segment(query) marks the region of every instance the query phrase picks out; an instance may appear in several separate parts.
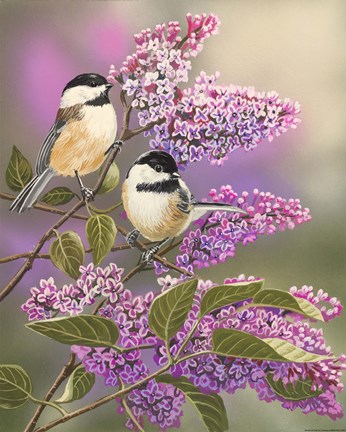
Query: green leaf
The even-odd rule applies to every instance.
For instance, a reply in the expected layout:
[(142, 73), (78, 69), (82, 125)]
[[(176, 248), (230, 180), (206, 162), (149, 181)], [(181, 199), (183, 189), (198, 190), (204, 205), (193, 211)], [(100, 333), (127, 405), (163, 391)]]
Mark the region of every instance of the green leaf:
[(184, 393), (187, 399), (193, 404), (202, 420), (204, 423), (206, 430), (210, 432), (223, 432), (228, 430), (228, 422), (227, 415), (223, 401), (221, 397), (215, 394), (204, 394), (185, 377), (174, 378), (170, 375), (166, 374), (156, 378), (156, 381), (168, 384), (172, 384)]
[(56, 206), (66, 204), (72, 200), (75, 196), (75, 195), (69, 188), (65, 187), (56, 187), (51, 190), (44, 195), (41, 199), (41, 200), (49, 205)]
[[(120, 178), (120, 174), (119, 169), (116, 163), (113, 162), (107, 173), (103, 182), (98, 192), (100, 194), (102, 194), (107, 193), (111, 191), (118, 185)], [(101, 167), (100, 172), (100, 174), (102, 169)]]
[(115, 323), (111, 320), (99, 316), (89, 315), (78, 315), (80, 316), (52, 318), (48, 320), (32, 322), (25, 325), (27, 328), (50, 338), (61, 343), (71, 345), (77, 345), (95, 347), (99, 347), (103, 346), (107, 347), (114, 346), (119, 336), (119, 332)]
[(264, 283), (264, 279), (250, 282), (238, 282), (233, 284), (217, 286), (207, 291), (202, 300), (200, 312), (202, 317), (216, 309), (238, 302), (251, 298), (261, 289)]
[(313, 391), (311, 388), (312, 384), (312, 380), (309, 379), (304, 381), (300, 379), (295, 383), (285, 384), (281, 380), (275, 381), (273, 378), (275, 374), (268, 374), (266, 377), (267, 382), (275, 393), (280, 396), (288, 400), (292, 400), (297, 401), (315, 397), (323, 393), (323, 390), (318, 389)]
[(114, 245), (117, 232), (117, 229), (114, 220), (110, 216), (104, 215), (94, 215), (89, 218), (86, 224), (86, 233), (87, 239), (92, 249), (93, 259), (96, 266), (107, 256), (111, 249)]
[(95, 375), (92, 373), (86, 371), (83, 365), (79, 365), (73, 372), (69, 378), (67, 383), (63, 395), (55, 402), (60, 403), (68, 403), (83, 398), (92, 388), (95, 382)]
[(27, 402), (32, 391), (32, 384), (29, 376), (23, 368), (17, 365), (0, 365), (0, 407), (6, 409), (14, 409), (23, 405)]
[(187, 317), (188, 313), (191, 309), (194, 295), (198, 282), (197, 278), (178, 285), (165, 292), (156, 297), (151, 306), (149, 313), (149, 325), (156, 335), (162, 339), (168, 341), (184, 323)]
[(66, 231), (57, 237), (58, 238), (53, 241), (50, 246), (49, 252), (51, 260), (55, 266), (68, 275), (75, 279), (77, 279), (80, 273), (79, 268), (84, 262), (85, 252), (83, 244), (78, 234), (73, 231)]
[(32, 170), (31, 166), (29, 162), (22, 154), (16, 146), (13, 146), (11, 158), (8, 165), (6, 172), (6, 181), (9, 188), (14, 191), (21, 191), (27, 183), (31, 180), (32, 176)]
[(253, 302), (264, 306), (280, 308), (290, 310), (321, 321), (324, 321), (323, 317), (320, 310), (315, 306), (308, 301), (304, 299), (295, 297), (289, 293), (283, 291), (272, 289), (267, 289), (269, 290), (264, 290), (255, 295)]
[(212, 341), (214, 352), (220, 355), (242, 358), (246, 358), (264, 360), (271, 360), (283, 362), (314, 362), (329, 359), (332, 357), (310, 353), (284, 340), (277, 338), (266, 338), (262, 339), (242, 331), (231, 329), (218, 329), (214, 331)]

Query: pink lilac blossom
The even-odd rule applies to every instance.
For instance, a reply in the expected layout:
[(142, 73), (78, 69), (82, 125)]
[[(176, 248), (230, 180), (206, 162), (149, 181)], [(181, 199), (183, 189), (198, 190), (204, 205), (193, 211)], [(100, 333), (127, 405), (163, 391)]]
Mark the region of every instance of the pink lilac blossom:
[[(310, 209), (302, 207), (299, 199), (285, 199), (268, 192), (260, 192), (255, 188), (252, 194), (245, 191), (239, 194), (229, 185), (221, 187), (219, 193), (213, 188), (209, 194), (213, 201), (225, 203), (239, 207), (247, 212), (247, 216), (237, 213), (228, 213), (224, 211), (217, 211), (210, 214), (206, 218), (196, 221), (197, 228), (187, 233), (183, 239), (180, 248), (181, 254), (176, 256), (176, 265), (193, 273), (194, 268), (198, 269), (225, 262), (229, 258), (234, 258), (236, 251), (236, 246), (240, 243), (244, 245), (255, 242), (260, 235), (270, 235), (286, 229), (292, 229), (296, 226), (311, 220)], [(169, 270), (161, 266), (155, 265), (155, 270), (157, 275)], [(337, 311), (340, 304), (335, 303), (333, 308)], [(330, 310), (327, 314), (333, 314)]]
[[(259, 399), (268, 402), (279, 401), (284, 408), (292, 410), (299, 408), (305, 413), (314, 412), (335, 419), (342, 417), (342, 407), (336, 400), (336, 393), (342, 392), (341, 375), (346, 366), (346, 356), (334, 357), (324, 338), (322, 330), (311, 327), (307, 321), (302, 321), (302, 316), (281, 309), (265, 307), (252, 307), (250, 299), (223, 307), (203, 317), (182, 351), (181, 356), (195, 354), (196, 356), (171, 367), (170, 372), (174, 377), (185, 376), (204, 393), (234, 392), (249, 386), (256, 391)], [(126, 385), (133, 385), (152, 373), (139, 346), (150, 346), (154, 350), (153, 357), (157, 366), (161, 367), (167, 365), (167, 353), (165, 343), (154, 335), (148, 323), (148, 312), (156, 294), (150, 292), (144, 296), (135, 296), (130, 290), (121, 289), (114, 303), (106, 290), (108, 280), (116, 280), (120, 284), (122, 271), (114, 263), (104, 269), (90, 265), (83, 268), (75, 287), (57, 289), (52, 278), (41, 281), (39, 288), (32, 288), (30, 299), (22, 306), (32, 320), (32, 314), (38, 319), (47, 319), (52, 312), (61, 311), (54, 304), (54, 299), (59, 297), (59, 293), (70, 298), (72, 293), (81, 313), (90, 301), (90, 292), (95, 292), (106, 300), (98, 314), (114, 321), (118, 328), (120, 336), (117, 345), (126, 351), (122, 352), (113, 348), (72, 346), (72, 350), (78, 357), (88, 371), (103, 377), (106, 386), (119, 386), (120, 380)], [(325, 360), (313, 363), (280, 362), (224, 357), (211, 354), (197, 354), (210, 349), (213, 331), (219, 328), (230, 328), (240, 330), (261, 338), (281, 338), (309, 352), (330, 356)], [(171, 385), (159, 383), (152, 379), (128, 394), (126, 401), (137, 421), (142, 425), (144, 416), (163, 430), (172, 427), (179, 427), (185, 398), (182, 393)], [(199, 280), (193, 305), (184, 324), (170, 342), (170, 352), (173, 357), (195, 325), (203, 295), (216, 284), (209, 280)], [(285, 384), (294, 384), (299, 380), (311, 380), (311, 390), (319, 390), (319, 395), (299, 401), (288, 400), (275, 393), (266, 379), (268, 373), (272, 374), (274, 381), (280, 380)], [(330, 297), (320, 289), (315, 297), (311, 287), (304, 286), (300, 290), (293, 286), (290, 290), (292, 295), (306, 299), (332, 319), (341, 313), (341, 306), (338, 300)], [(182, 280), (168, 275), (157, 279), (162, 292), (171, 289)], [(225, 279), (224, 284), (255, 281), (259, 278), (241, 276)], [(125, 425), (133, 430), (135, 426), (129, 418)], [(80, 290), (86, 282), (91, 283), (86, 290)], [(334, 312), (327, 314), (329, 304)], [(118, 412), (124, 412), (121, 405)]]
[(271, 140), (285, 132), (290, 128), (296, 128), (300, 121), (297, 116), (300, 112), (300, 105), (287, 99), (281, 100), (275, 91), (257, 93), (253, 87), (225, 86), (217, 84), (220, 73), (208, 76), (205, 72), (201, 72), (192, 87), (182, 88), (183, 84), (188, 82), (188, 75), (192, 67), (189, 58), (195, 57), (202, 51), (205, 40), (218, 32), (220, 22), (217, 16), (212, 14), (192, 17), (189, 13), (187, 17), (188, 25), (187, 34), (182, 38), (179, 23), (175, 22), (158, 25), (153, 31), (146, 29), (135, 36), (136, 52), (128, 57), (119, 72), (112, 64), (108, 78), (110, 82), (119, 82), (124, 93), (130, 98), (132, 106), (138, 110), (138, 119), (140, 126), (144, 127), (154, 123), (145, 134), (150, 137), (150, 148), (168, 151), (174, 157), (181, 168), (192, 162), (199, 162), (204, 156), (213, 164), (222, 165), (233, 151), (241, 147), (246, 151), (252, 150), (264, 139)]

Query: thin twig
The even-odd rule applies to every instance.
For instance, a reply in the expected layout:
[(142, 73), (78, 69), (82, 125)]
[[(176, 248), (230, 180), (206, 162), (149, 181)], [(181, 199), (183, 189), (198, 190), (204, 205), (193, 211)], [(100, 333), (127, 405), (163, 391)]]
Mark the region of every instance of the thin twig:
[(145, 432), (145, 431), (142, 427), (139, 422), (136, 418), (132, 412), (130, 407), (128, 405), (125, 398), (124, 398), (120, 401), (129, 417), (137, 429), (141, 432)]
[[(1, 264), (14, 261), (20, 259), (24, 258), (28, 258), (32, 253), (32, 251), (22, 253), (9, 256), (2, 258), (0, 258), (0, 264)], [(114, 246), (111, 250), (111, 252), (116, 252), (130, 249), (131, 247), (126, 243), (116, 246)], [(35, 259), (50, 259), (50, 254), (39, 253), (35, 255)], [(90, 253), (92, 252), (92, 248), (86, 248), (84, 253)], [(149, 246), (153, 243), (152, 242), (148, 242), (144, 244)]]
[[(54, 214), (62, 215), (66, 215), (67, 212), (63, 210), (53, 207), (41, 204), (36, 203), (33, 207), (33, 209), (35, 209), (43, 211)], [(5, 200), (12, 201), (16, 198), (16, 196), (12, 194), (0, 192), (0, 198)], [(75, 213), (69, 217), (82, 220), (86, 220), (89, 218), (85, 215), (79, 214)]]
[[(58, 388), (65, 379), (71, 374), (74, 369), (75, 358), (75, 354), (71, 354), (68, 363), (64, 366), (45, 396), (44, 401), (49, 401), (55, 393)], [(39, 405), (36, 410), (33, 416), (30, 420), (24, 431), (25, 432), (31, 432), (34, 430), (38, 420), (40, 416), (45, 408), (45, 405)]]
[[(179, 267), (165, 259), (160, 256), (160, 254), (154, 254), (153, 259), (159, 262), (165, 266), (178, 272), (186, 276), (191, 277), (195, 276), (194, 274), (186, 270)], [(147, 249), (144, 243), (143, 243), (138, 240), (137, 239), (134, 243), (134, 244), (139, 250), (143, 251), (147, 250)], [(118, 225), (117, 224), (117, 228), (120, 233), (125, 237), (127, 236), (128, 232), (122, 227)], [(139, 269), (146, 266), (147, 265), (144, 261), (144, 263), (140, 264), (137, 266)], [(167, 252), (165, 251), (160, 253), (161, 254)], [(170, 249), (172, 247), (169, 247), (169, 251)]]

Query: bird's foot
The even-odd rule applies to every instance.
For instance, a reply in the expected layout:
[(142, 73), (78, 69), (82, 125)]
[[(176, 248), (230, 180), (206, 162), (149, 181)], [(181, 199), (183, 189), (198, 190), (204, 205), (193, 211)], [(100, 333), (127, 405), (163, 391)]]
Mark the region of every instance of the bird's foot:
[(117, 140), (106, 150), (105, 155), (106, 155), (114, 149), (118, 148), (118, 152), (120, 152), (124, 143), (122, 140)]
[(135, 247), (134, 246), (134, 244), (138, 238), (140, 234), (139, 230), (135, 230), (137, 229), (134, 230), (127, 234), (126, 239), (126, 241), (131, 248)]
[(94, 193), (92, 189), (82, 186), (84, 187), (81, 187), (81, 193), (84, 201), (86, 202), (93, 201), (94, 199)]
[(157, 245), (150, 248), (144, 252), (142, 254), (141, 259), (142, 261), (148, 263), (146, 264), (150, 264), (153, 262), (153, 258), (154, 256), (158, 251), (160, 247), (161, 246)]

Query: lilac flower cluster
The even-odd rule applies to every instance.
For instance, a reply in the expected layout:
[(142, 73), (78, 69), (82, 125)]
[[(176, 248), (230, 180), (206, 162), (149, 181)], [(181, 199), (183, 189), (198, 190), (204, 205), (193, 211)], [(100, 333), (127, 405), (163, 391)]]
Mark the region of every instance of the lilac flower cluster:
[[(212, 282), (199, 280), (193, 305), (183, 326), (170, 341), (170, 356), (174, 357), (182, 346), (180, 357), (191, 356), (190, 358), (173, 364), (169, 370), (174, 377), (185, 376), (204, 393), (234, 392), (248, 385), (256, 391), (260, 400), (268, 402), (279, 401), (283, 407), (291, 410), (299, 408), (305, 413), (314, 412), (335, 419), (342, 417), (342, 406), (336, 401), (335, 394), (343, 389), (340, 379), (342, 371), (346, 366), (346, 356), (335, 358), (324, 339), (322, 330), (313, 328), (299, 314), (267, 307), (251, 307), (251, 299), (224, 307), (204, 316), (197, 325), (201, 300), (209, 289), (216, 285)], [(172, 385), (160, 383), (152, 379), (140, 383), (151, 374), (143, 351), (154, 350), (153, 357), (156, 364), (161, 367), (166, 366), (168, 359), (165, 342), (153, 334), (148, 323), (148, 312), (156, 295), (152, 291), (144, 296), (134, 296), (128, 289), (121, 289), (114, 298), (104, 289), (109, 279), (116, 279), (122, 271), (114, 263), (104, 269), (90, 266), (84, 268), (76, 285), (92, 280), (94, 287), (84, 294), (85, 302), (79, 297), (80, 308), (89, 305), (90, 293), (95, 288), (106, 301), (98, 314), (114, 321), (118, 327), (120, 336), (116, 348), (72, 346), (72, 351), (76, 354), (88, 371), (103, 377), (106, 386), (131, 385), (138, 383), (138, 387), (127, 394), (126, 402), (137, 421), (142, 425), (144, 417), (164, 431), (168, 428), (179, 426), (182, 415), (182, 406), (185, 400), (184, 395)], [(292, 363), (224, 357), (210, 353), (212, 333), (219, 328), (240, 330), (261, 338), (281, 338), (309, 352), (330, 356), (327, 360), (311, 363)], [(321, 290), (315, 297), (310, 286), (299, 289), (293, 287), (289, 290), (293, 296), (306, 299), (320, 309), (323, 315), (331, 319), (340, 314), (342, 308), (338, 300), (330, 297)], [(285, 384), (295, 384), (299, 380), (309, 380), (312, 390), (319, 390), (318, 395), (299, 401), (288, 400), (274, 392), (267, 379), (269, 373), (275, 381), (280, 380)], [(54, 285), (54, 281), (42, 281), (38, 291), (32, 289), (33, 300), (39, 302), (44, 311), (52, 312), (51, 290), (43, 292), (54, 286), (55, 297), (60, 292)], [(162, 292), (169, 290), (181, 281), (168, 275), (157, 280)], [(257, 280), (240, 274), (237, 278), (225, 279), (224, 284)], [(129, 417), (125, 425), (132, 430), (136, 427)], [(42, 313), (37, 319), (45, 319), (50, 315)], [(120, 402), (119, 412), (124, 412), (124, 408)], [(327, 311), (328, 303), (332, 308), (332, 312)]]
[[(157, 25), (153, 31), (146, 29), (135, 36), (136, 52), (127, 58), (119, 72), (112, 64), (108, 78), (110, 82), (118, 81), (122, 86), (122, 90), (132, 99), (131, 104), (138, 110), (138, 118), (140, 126), (145, 126), (162, 118), (174, 115), (175, 107), (181, 91), (178, 86), (188, 81), (188, 73), (191, 68), (191, 63), (187, 58), (197, 56), (202, 49), (204, 41), (212, 35), (218, 33), (219, 19), (213, 14), (192, 17), (189, 13), (187, 16), (188, 30), (185, 37), (181, 38), (181, 30), (178, 22), (170, 22), (166, 24)], [(157, 133), (165, 133), (160, 129), (156, 129)]]
[(253, 87), (221, 86), (216, 83), (219, 73), (209, 76), (202, 71), (191, 88), (182, 89), (180, 84), (188, 82), (188, 73), (192, 67), (189, 58), (197, 56), (202, 49), (205, 40), (218, 32), (219, 20), (214, 14), (191, 17), (190, 13), (187, 17), (188, 25), (187, 35), (182, 39), (179, 23), (173, 22), (156, 26), (154, 31), (147, 29), (135, 36), (136, 53), (128, 57), (119, 72), (112, 64), (108, 79), (112, 82), (117, 81), (122, 85), (122, 89), (131, 99), (131, 103), (138, 111), (139, 126), (149, 127), (150, 148), (168, 151), (182, 168), (191, 162), (197, 162), (206, 156), (211, 163), (220, 165), (228, 158), (228, 154), (239, 148), (246, 151), (254, 149), (264, 138), (270, 140), (291, 128), (296, 128), (300, 121), (297, 117), (300, 111), (299, 104), (286, 99), (281, 100), (276, 92), (256, 93)]
[[(184, 376), (206, 393), (225, 391), (232, 394), (239, 389), (243, 389), (248, 385), (257, 392), (259, 399), (268, 402), (279, 400), (283, 407), (291, 410), (299, 408), (305, 413), (314, 412), (321, 415), (326, 415), (335, 420), (342, 417), (342, 405), (335, 400), (335, 393), (344, 390), (340, 379), (342, 370), (346, 368), (346, 355), (314, 363), (286, 363), (224, 357), (208, 354), (204, 354), (190, 359), (175, 366), (170, 370), (175, 377)], [(184, 347), (183, 354), (187, 355), (211, 349), (211, 336), (214, 330), (220, 328), (232, 328), (252, 334), (260, 338), (281, 338), (307, 351), (325, 355), (331, 355), (331, 349), (326, 345), (322, 330), (310, 327), (308, 323), (301, 320), (301, 316), (269, 308), (251, 307), (249, 301), (223, 308), (202, 318), (188, 343)], [(275, 381), (282, 380), (284, 384), (295, 383), (300, 379), (312, 381), (312, 390), (320, 389), (322, 393), (313, 398), (297, 401), (288, 400), (275, 393), (265, 378), (269, 373), (273, 375)], [(172, 356), (176, 354), (193, 328), (198, 316), (200, 303), (207, 290), (216, 285), (209, 281), (200, 281), (197, 288), (194, 305), (183, 327), (174, 338), (170, 345), (170, 352)], [(156, 347), (155, 360), (159, 366), (167, 363), (167, 352), (163, 343), (160, 340)], [(166, 284), (171, 286), (177, 283), (177, 279), (172, 279), (169, 275), (164, 278), (159, 278), (159, 283), (167, 290)], [(254, 277), (245, 278), (243, 274), (237, 278), (225, 279), (224, 284), (255, 280)], [(321, 289), (319, 296), (329, 302)], [(340, 307), (334, 314), (335, 317), (342, 311)], [(332, 307), (338, 300), (331, 299)], [(300, 290), (296, 297), (302, 296)], [(306, 296), (307, 300), (318, 306)], [(240, 307), (249, 304), (246, 309)]]
[(216, 83), (219, 74), (208, 76), (204, 71), (196, 79), (195, 85), (184, 90), (178, 103), (174, 115), (169, 117), (169, 123), (153, 129), (155, 137), (150, 141), (151, 148), (168, 151), (175, 158), (180, 165), (185, 165), (190, 162), (198, 162), (205, 156), (213, 164), (221, 165), (228, 159), (228, 155), (241, 147), (246, 151), (253, 150), (264, 139), (273, 140), (274, 136), (279, 136), (290, 128), (296, 128), (300, 121), (296, 116), (300, 111), (300, 105), (287, 99), (282, 101), (274, 91), (267, 93), (256, 93), (253, 87), (221, 86)]
[[(269, 192), (259, 192), (256, 188), (251, 195), (245, 191), (239, 196), (229, 184), (221, 187), (218, 193), (214, 188), (208, 193), (214, 202), (227, 203), (238, 207), (246, 211), (248, 215), (218, 211), (211, 213), (207, 218), (196, 221), (197, 228), (188, 232), (182, 241), (180, 248), (182, 254), (176, 256), (176, 262), (178, 266), (193, 273), (194, 267), (198, 269), (225, 262), (229, 258), (235, 256), (236, 246), (239, 242), (244, 245), (255, 242), (260, 235), (270, 235), (287, 228), (292, 229), (297, 225), (308, 222), (311, 218), (309, 209), (301, 206), (299, 199), (291, 199), (287, 200), (281, 197), (277, 197)], [(165, 266), (155, 263), (155, 269), (157, 276), (168, 270)]]
[(123, 293), (124, 289), (121, 279), (124, 269), (118, 268), (115, 264), (111, 264), (104, 269), (100, 267), (94, 268), (93, 264), (89, 264), (87, 267), (81, 266), (80, 271), (81, 274), (75, 284), (64, 285), (62, 289), (58, 291), (52, 277), (47, 280), (41, 279), (39, 288), (34, 287), (30, 289), (31, 297), (23, 304), (21, 309), (28, 314), (30, 320), (48, 319), (58, 313), (65, 315), (77, 315), (83, 312), (84, 307), (94, 304), (97, 297), (103, 296), (108, 299), (110, 304), (116, 303), (121, 293)]

